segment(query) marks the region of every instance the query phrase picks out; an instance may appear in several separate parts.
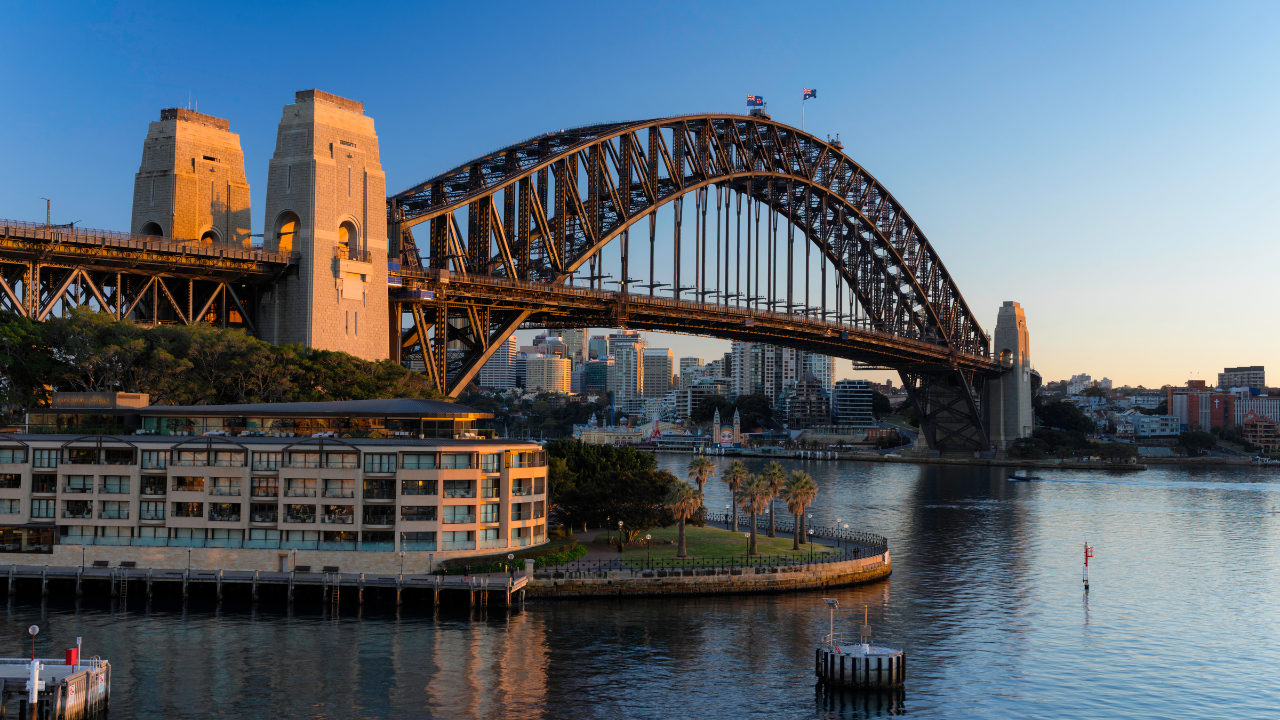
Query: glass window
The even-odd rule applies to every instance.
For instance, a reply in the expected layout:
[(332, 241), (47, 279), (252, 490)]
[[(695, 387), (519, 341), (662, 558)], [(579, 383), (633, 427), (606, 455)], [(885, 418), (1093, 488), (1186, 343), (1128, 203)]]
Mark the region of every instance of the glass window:
[(108, 494), (126, 494), (130, 493), (130, 477), (126, 476), (112, 475), (103, 476), (103, 483), (101, 491)]
[[(274, 523), (278, 521), (278, 506), (273, 503), (251, 503), (250, 510), (250, 521), (258, 523)], [(251, 539), (267, 539), (265, 538), (253, 538), (251, 530)]]
[(500, 522), (500, 505), (497, 503), (486, 503), (481, 505), (481, 515), (480, 522), (485, 523), (495, 523)]
[(142, 501), (140, 504), (141, 520), (165, 520), (165, 503), (162, 501)]
[(289, 466), (295, 468), (317, 468), (321, 467), (321, 462), (320, 453), (316, 452), (290, 452), (290, 457)]
[(172, 517), (179, 518), (201, 518), (203, 515), (203, 503), (197, 502), (173, 502)]
[(531, 544), (531, 532), (532, 528), (525, 527), (511, 528), (511, 542), (512, 546), (526, 546)]
[(286, 497), (316, 497), (317, 479), (287, 478)]
[(512, 496), (526, 496), (532, 494), (532, 480), (529, 478), (512, 478), (511, 483), (512, 486), (511, 491)]
[(363, 495), (365, 499), (394, 499), (395, 495), (395, 481), (391, 478), (381, 478), (379, 479), (365, 479), (363, 485)]
[(544, 451), (525, 451), (523, 452), (514, 452), (510, 453), (511, 460), (510, 467), (517, 468), (542, 467), (546, 464)]
[(327, 453), (326, 466), (332, 469), (353, 469), (358, 467), (357, 462), (357, 454), (353, 453)]
[(131, 448), (103, 448), (103, 464), (112, 465), (132, 465), (134, 461), (134, 450)]
[(209, 521), (235, 522), (239, 522), (241, 518), (241, 505), (238, 503), (209, 503)]
[(32, 511), (31, 518), (54, 518), (55, 514), (56, 500), (50, 499), (33, 499), (31, 502)]
[(337, 498), (353, 498), (355, 495), (354, 489), (355, 485), (355, 479), (324, 479), (324, 497)]
[(436, 534), (433, 530), (428, 532), (407, 532), (401, 533), (402, 539), (401, 547), (405, 550), (411, 550), (433, 551), (437, 550)]
[(97, 450), (93, 448), (63, 448), (63, 462), (69, 464), (96, 464), (97, 460)]
[(533, 515), (534, 519), (544, 518), (545, 514), (545, 501), (537, 501), (533, 503)]
[(488, 477), (481, 480), (481, 497), (486, 498), (500, 498), (500, 478), (492, 477)]
[(475, 485), (474, 481), (468, 480), (444, 480), (444, 497), (458, 497), (475, 498)]
[(534, 479), (534, 487), (533, 494), (538, 495), (545, 494), (545, 477), (538, 477)]
[(441, 550), (471, 550), (475, 549), (475, 531), (446, 531), (441, 533)]
[(465, 469), (473, 467), (472, 462), (473, 454), (469, 453), (445, 453), (441, 455), (441, 462), (440, 467), (443, 469)]
[(142, 480), (141, 491), (142, 495), (162, 495), (166, 494), (166, 478), (162, 476), (143, 476)]
[(129, 519), (129, 502), (125, 501), (104, 501), (100, 503), (99, 518), (104, 519)]
[(34, 467), (41, 468), (50, 468), (57, 467), (59, 463), (59, 450), (55, 449), (36, 449), (34, 452)]
[(437, 480), (402, 480), (402, 495), (438, 495)]
[(222, 467), (243, 467), (245, 464), (245, 453), (242, 451), (215, 451), (212, 464), (213, 466)]
[(142, 467), (145, 469), (163, 469), (167, 467), (168, 455), (168, 451), (142, 451)]
[(492, 454), (483, 454), (480, 456), (481, 462), (481, 469), (485, 472), (499, 472), (501, 465), (501, 453), (494, 453)]
[(173, 491), (204, 492), (205, 478), (201, 477), (173, 477)]
[(315, 523), (316, 506), (312, 505), (285, 505), (285, 522), (300, 523)]
[(402, 467), (405, 469), (437, 469), (437, 456), (434, 454), (410, 453), (405, 453), (402, 457)]
[(443, 513), (442, 522), (446, 524), (471, 524), (476, 522), (475, 511), (475, 505), (448, 505), (443, 507)]
[(511, 503), (511, 520), (515, 521), (530, 520), (530, 503)]
[(21, 488), (21, 474), (15, 473), (6, 473), (4, 474), (0, 474), (0, 488), (9, 489)]
[(207, 466), (207, 452), (201, 451), (179, 450), (176, 462), (178, 466)]
[(392, 473), (396, 471), (397, 465), (397, 456), (394, 454), (366, 454), (364, 462), (364, 471), (370, 473)]
[(57, 486), (57, 474), (32, 474), (33, 484), (32, 493), (55, 493)]
[(375, 525), (386, 526), (395, 524), (394, 508), (390, 506), (365, 506), (362, 521), (364, 525)]
[(241, 488), (241, 478), (212, 478), (212, 486), (210, 492), (211, 495), (233, 496), (239, 496)]
[(64, 492), (71, 493), (93, 493), (93, 476), (87, 475), (69, 475), (67, 478), (67, 484), (64, 488)]
[(324, 517), (323, 522), (329, 524), (353, 524), (353, 506), (349, 505), (323, 505), (324, 513)]
[(252, 496), (257, 497), (277, 497), (279, 492), (279, 480), (275, 477), (253, 477), (251, 481), (252, 483)]
[(20, 514), (21, 510), (21, 501), (17, 499), (5, 499), (0, 501), (0, 514)]
[(93, 517), (92, 508), (93, 502), (89, 500), (67, 500), (63, 514), (63, 518), (74, 518), (89, 519)]
[(25, 448), (0, 448), (0, 463), (26, 463), (26, 455)]
[(405, 521), (437, 521), (437, 506), (406, 506), (401, 506), (401, 519)]
[(255, 451), (253, 454), (253, 470), (275, 471), (279, 469), (282, 459), (282, 453), (278, 452), (259, 452)]

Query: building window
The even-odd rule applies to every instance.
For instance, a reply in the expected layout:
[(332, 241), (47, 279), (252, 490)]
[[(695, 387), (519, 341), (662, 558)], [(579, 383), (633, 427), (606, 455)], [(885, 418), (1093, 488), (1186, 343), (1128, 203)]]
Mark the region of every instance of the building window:
[(357, 455), (353, 453), (327, 453), (326, 462), (326, 466), (331, 469), (353, 469), (358, 467), (357, 460)]
[(533, 493), (536, 495), (540, 495), (545, 494), (545, 477), (538, 477), (534, 479), (534, 488)]
[(353, 506), (347, 505), (324, 505), (324, 513), (323, 522), (327, 524), (353, 524)]
[(278, 520), (278, 506), (273, 503), (251, 503), (250, 510), (250, 521), (257, 523), (276, 523)]
[(527, 496), (532, 494), (532, 479), (528, 478), (512, 478), (511, 483), (511, 494), (514, 496)]
[(390, 526), (395, 524), (395, 518), (392, 507), (388, 506), (365, 506), (362, 521), (364, 525)]
[(203, 518), (203, 503), (197, 502), (174, 502), (172, 510), (172, 517), (177, 518)]
[(108, 475), (103, 477), (103, 483), (101, 488), (101, 492), (107, 494), (126, 494), (130, 493), (130, 476)]
[(93, 515), (92, 510), (92, 501), (86, 500), (67, 500), (63, 514), (63, 518), (68, 518), (91, 519)]
[(315, 497), (317, 481), (314, 479), (292, 478), (287, 478), (286, 497)]
[(393, 478), (384, 478), (382, 479), (365, 479), (363, 485), (363, 495), (365, 499), (395, 499), (395, 482)]
[(241, 505), (238, 503), (209, 503), (209, 521), (232, 522), (239, 522), (241, 518)]
[(18, 464), (26, 462), (26, 457), (25, 448), (0, 448), (0, 463)]
[(518, 547), (530, 545), (532, 536), (531, 528), (525, 527), (511, 528), (511, 544)]
[(479, 530), (480, 543), (480, 547), (488, 549), (506, 547), (506, 543), (501, 536), (500, 528), (487, 528)]
[(401, 519), (404, 521), (437, 521), (437, 506), (406, 506), (401, 506)]
[(394, 473), (397, 468), (397, 456), (394, 454), (366, 454), (364, 461), (364, 471), (367, 473)]
[(441, 539), (440, 550), (444, 551), (453, 550), (475, 550), (475, 531), (445, 531), (441, 533)]
[(324, 497), (335, 498), (354, 498), (355, 494), (354, 489), (355, 479), (324, 479)]
[(545, 501), (537, 501), (533, 503), (533, 519), (539, 519), (545, 517)]
[(132, 448), (103, 448), (103, 455), (102, 464), (111, 465), (130, 465), (134, 464), (134, 452)]
[(405, 453), (403, 456), (402, 469), (437, 469), (437, 456), (434, 454), (410, 453)]
[(530, 510), (530, 503), (513, 503), (511, 506), (511, 521), (521, 521), (531, 519)]
[(173, 477), (173, 491), (198, 492), (204, 492), (205, 478), (201, 477)]
[(282, 453), (278, 452), (253, 452), (253, 470), (270, 471), (275, 471), (279, 469), (282, 459)]
[(245, 467), (245, 453), (241, 451), (214, 451), (211, 465), (218, 467)]
[(34, 467), (41, 468), (54, 468), (58, 466), (59, 462), (59, 450), (55, 449), (36, 449), (34, 452)]
[(141, 501), (140, 506), (141, 520), (165, 520), (165, 503), (162, 501)]
[(142, 479), (141, 493), (144, 495), (149, 495), (153, 496), (166, 494), (166, 478), (161, 476), (159, 477), (150, 477), (144, 476)]
[(17, 499), (5, 499), (0, 501), (0, 514), (20, 514), (21, 510), (21, 501)]
[(481, 462), (481, 469), (485, 472), (499, 472), (501, 467), (501, 453), (494, 453), (492, 454), (484, 454), (480, 456)]
[(468, 469), (473, 467), (472, 460), (474, 454), (468, 453), (443, 453), (441, 456), (441, 462), (440, 467), (443, 469)]
[(62, 490), (67, 493), (92, 493), (94, 489), (93, 476), (89, 475), (69, 475), (67, 478), (67, 484)]
[(354, 260), (361, 259), (359, 251), (360, 249), (357, 230), (352, 222), (348, 221), (340, 224), (338, 235), (338, 250), (340, 259), (350, 259)]
[(212, 478), (212, 486), (210, 490), (210, 495), (233, 496), (239, 496), (241, 493), (241, 478)]
[(278, 478), (272, 477), (253, 477), (251, 481), (252, 485), (251, 490), (252, 497), (278, 497), (279, 491), (279, 482)]
[(99, 518), (104, 519), (129, 519), (129, 502), (125, 501), (103, 501), (100, 505)]
[(443, 507), (443, 515), (442, 522), (445, 524), (473, 524), (476, 522), (475, 509), (475, 505), (448, 505)]
[(481, 505), (481, 513), (480, 522), (485, 523), (495, 523), (500, 522), (500, 505), (497, 503), (486, 503)]
[(316, 506), (312, 505), (285, 505), (285, 522), (296, 523), (314, 523), (316, 514)]
[(501, 482), (500, 478), (493, 477), (491, 478), (481, 478), (481, 498), (500, 498), (500, 488)]
[(142, 467), (145, 469), (163, 469), (167, 467), (168, 455), (168, 451), (142, 451)]
[(0, 488), (9, 489), (16, 489), (21, 487), (21, 474), (15, 473), (8, 473), (4, 474), (0, 474)]
[(31, 504), (32, 511), (31, 518), (54, 518), (55, 514), (56, 500), (48, 499), (32, 499)]
[(320, 452), (291, 452), (289, 455), (289, 467), (294, 468), (321, 468), (321, 463)]
[(406, 550), (434, 551), (437, 549), (436, 532), (431, 531), (429, 532), (407, 532), (401, 533), (402, 537), (401, 549)]
[(475, 498), (475, 485), (474, 481), (468, 480), (443, 480), (444, 490), (444, 497), (459, 498)]
[(179, 450), (175, 464), (181, 466), (203, 467), (208, 465), (208, 453), (204, 451), (191, 451)]
[(32, 474), (33, 484), (32, 493), (56, 493), (57, 483), (57, 474)]
[(527, 451), (525, 452), (514, 452), (510, 453), (511, 460), (510, 467), (515, 468), (544, 467), (546, 463), (544, 451)]
[(437, 480), (407, 480), (402, 480), (402, 488), (401, 490), (403, 495), (438, 495)]

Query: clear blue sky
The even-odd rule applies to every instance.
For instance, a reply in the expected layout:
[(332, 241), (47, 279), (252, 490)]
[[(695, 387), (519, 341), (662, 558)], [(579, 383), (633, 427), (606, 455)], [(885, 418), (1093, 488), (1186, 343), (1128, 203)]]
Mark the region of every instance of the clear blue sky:
[[(1049, 380), (1080, 372), (1146, 386), (1215, 376), (1224, 365), (1267, 364), (1280, 379), (1280, 336), (1276, 334), (1278, 113), (1280, 6), (1274, 3), (973, 4), (803, 3), (668, 4), (416, 3), (397, 8), (372, 4), (3, 3), (4, 53), (0, 55), (1, 129), (7, 142), (0, 180), (0, 218), (43, 219), (43, 195), (54, 199), (54, 221), (126, 230), (142, 138), (161, 108), (198, 102), (200, 111), (227, 118), (241, 137), (254, 194), (254, 231), (261, 230), (266, 171), (282, 106), (300, 89), (315, 87), (362, 101), (378, 127), (389, 190), (396, 191), (500, 145), (564, 126), (701, 111), (742, 111), (746, 93), (764, 94), (774, 119), (798, 123), (802, 86), (820, 90), (808, 106), (807, 129), (820, 135), (840, 133), (849, 154), (882, 181), (922, 226), (988, 330), (1001, 300), (1019, 300), (1027, 308), (1034, 362)], [(717, 355), (727, 343), (685, 337), (671, 342), (679, 354)]]

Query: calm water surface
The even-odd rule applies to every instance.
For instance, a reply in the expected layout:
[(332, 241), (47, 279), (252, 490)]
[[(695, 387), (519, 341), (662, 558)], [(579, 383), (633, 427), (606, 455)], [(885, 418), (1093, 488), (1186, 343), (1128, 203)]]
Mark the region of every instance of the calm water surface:
[[(837, 623), (851, 623), (866, 605), (879, 639), (908, 650), (908, 687), (899, 701), (869, 702), (815, 692), (811, 645), (829, 622), (820, 594), (528, 604), (523, 613), (443, 611), (373, 607), (343, 609), (335, 616), (320, 607), (177, 605), (131, 603), (127, 611), (109, 603), (10, 602), (2, 630), (12, 656), (24, 653), (27, 625), (41, 624), (41, 654), (57, 655), (79, 635), (114, 664), (113, 716), (148, 718), (262, 717), (281, 718), (669, 718), (814, 718), (901, 715), (922, 718), (1280, 718), (1280, 641), (1277, 527), (1280, 522), (1280, 474), (1273, 470), (1161, 468), (1126, 477), (1081, 471), (1042, 471), (1043, 482), (1009, 484), (1003, 469), (788, 461), (813, 473), (821, 490), (814, 515), (889, 536), (894, 564), (893, 577), (874, 585), (828, 592), (842, 601)], [(1089, 594), (1080, 588), (1081, 547), (1086, 540), (1097, 547)], [(715, 482), (708, 486), (708, 505), (722, 509), (728, 494)], [(658, 464), (680, 474), (689, 456), (662, 456)]]

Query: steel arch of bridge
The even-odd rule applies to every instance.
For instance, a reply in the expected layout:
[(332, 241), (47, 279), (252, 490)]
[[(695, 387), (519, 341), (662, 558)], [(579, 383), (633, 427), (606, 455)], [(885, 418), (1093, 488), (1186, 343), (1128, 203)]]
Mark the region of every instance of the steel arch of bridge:
[[(565, 309), (551, 300), (584, 264), (594, 285), (603, 248), (620, 239), (622, 271), (619, 324), (627, 324), (626, 299), (636, 279), (630, 277), (630, 227), (648, 217), (652, 244), (657, 209), (669, 204), (676, 206), (674, 279), (677, 300), (688, 291), (699, 301), (712, 292), (706, 287), (706, 214), (714, 188), (717, 211), (732, 192), (748, 198), (748, 250), (751, 230), (751, 204), (756, 204), (757, 246), (760, 240), (759, 207), (768, 208), (771, 249), (781, 243), (773, 213), (788, 221), (787, 282), (793, 282), (794, 228), (822, 259), (823, 320), (827, 320), (825, 283), (828, 264), (834, 272), (837, 298), (844, 287), (865, 315), (867, 329), (933, 346), (919, 355), (891, 356), (929, 427), (925, 434), (940, 450), (986, 450), (990, 446), (980, 418), (984, 377), (1003, 370), (991, 357), (988, 339), (928, 239), (897, 200), (839, 146), (762, 116), (692, 115), (634, 122), (597, 125), (545, 134), (490, 153), (388, 198), (389, 219), (410, 287), (418, 270), (461, 279), (501, 278), (544, 286), (545, 296), (521, 305), (465, 296), (406, 302), (414, 323), (401, 345), (422, 353), (425, 366), (440, 388), (456, 396), (504, 339), (524, 322), (552, 317)], [(701, 215), (703, 259), (690, 286), (682, 285), (679, 248), (684, 200), (692, 192), (695, 202), (695, 235)], [(795, 310), (791, 285), (784, 300), (777, 293), (773, 249), (766, 296), (752, 296), (749, 264), (746, 294), (729, 295), (727, 246), (723, 308), (742, 305)], [(429, 227), (425, 268), (412, 229), (421, 223)], [(798, 340), (786, 337), (764, 342), (795, 346)], [(454, 214), (466, 208), (466, 233)], [(735, 333), (703, 332), (736, 339)], [(850, 346), (863, 342), (855, 331)]]

